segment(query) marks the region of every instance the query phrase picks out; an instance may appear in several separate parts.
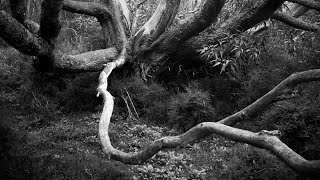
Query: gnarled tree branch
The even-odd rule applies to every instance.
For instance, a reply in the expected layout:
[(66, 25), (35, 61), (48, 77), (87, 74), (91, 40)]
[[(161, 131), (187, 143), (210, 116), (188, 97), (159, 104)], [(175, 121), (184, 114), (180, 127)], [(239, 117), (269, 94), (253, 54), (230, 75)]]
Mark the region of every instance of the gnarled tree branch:
[(284, 13), (280, 12), (275, 12), (272, 16), (273, 19), (280, 21), (286, 24), (296, 28), (308, 31), (317, 32), (319, 32), (320, 30), (320, 26), (319, 26), (315, 24), (309, 23), (299, 19), (293, 17)]
[(108, 77), (116, 66), (114, 63), (109, 63), (105, 70), (100, 74), (98, 90), (98, 94), (102, 95), (104, 99), (104, 105), (99, 124), (99, 135), (101, 143), (102, 143), (103, 151), (115, 159), (128, 164), (140, 164), (150, 158), (162, 149), (169, 148), (182, 147), (190, 143), (192, 143), (214, 133), (237, 141), (247, 143), (257, 147), (267, 149), (278, 157), (294, 170), (300, 173), (312, 173), (320, 175), (320, 160), (308, 161), (296, 153), (283, 143), (275, 136), (271, 136), (263, 131), (258, 133), (254, 133), (249, 131), (239, 129), (228, 126), (229, 125), (234, 125), (241, 120), (245, 119), (258, 113), (264, 109), (273, 102), (274, 99), (282, 94), (287, 92), (295, 86), (302, 83), (320, 80), (320, 69), (312, 70), (294, 74), (286, 79), (264, 96), (241, 111), (216, 123), (212, 122), (204, 122), (192, 128), (185, 133), (177, 136), (169, 136), (156, 140), (142, 150), (135, 153), (128, 153), (117, 150), (111, 145), (110, 138), (108, 134), (109, 126), (114, 104), (113, 96), (107, 91), (107, 83)]
[[(121, 59), (124, 63), (126, 54), (127, 41), (125, 31), (121, 21), (121, 16), (119, 8), (121, 7), (116, 0), (112, 1), (105, 0), (105, 2), (99, 3), (89, 3), (73, 1), (53, 0), (44, 0), (42, 4), (42, 11), (40, 25), (39, 36), (34, 35), (38, 31), (37, 27), (26, 19), (20, 18), (21, 23), (7, 13), (3, 11), (0, 12), (0, 36), (11, 45), (27, 55), (37, 56), (34, 59), (34, 67), (40, 71), (60, 71), (72, 73), (77, 72), (97, 71), (103, 69), (103, 65), (116, 59)], [(62, 8), (79, 13), (96, 16), (100, 22), (108, 22), (113, 31), (114, 41), (110, 47), (111, 48), (88, 52), (77, 55), (68, 55), (62, 54), (55, 49), (56, 39), (60, 32), (60, 28), (59, 15)], [(23, 26), (29, 27), (32, 24), (32, 30), (31, 32)], [(18, 1), (13, 7), (21, 5), (21, 1)], [(111, 6), (112, 10), (108, 10), (107, 6)], [(16, 13), (19, 20), (19, 16), (22, 13)]]
[(87, 2), (76, 1), (68, 0), (64, 0), (63, 3), (62, 9), (67, 11), (76, 13), (81, 14), (83, 14), (96, 17), (97, 18), (104, 18), (107, 16), (111, 16), (110, 10), (109, 10), (107, 6), (102, 5), (101, 3)]
[(38, 55), (40, 50), (41, 50), (41, 44), (38, 38), (33, 34), (14, 18), (11, 15), (4, 11), (0, 11), (0, 36), (9, 44), (25, 54), (29, 55), (34, 56)]
[(283, 94), (285, 94), (291, 90), (296, 86), (302, 83), (305, 83), (313, 81), (319, 81), (320, 79), (320, 69), (315, 69), (317, 70), (311, 70), (293, 74), (284, 80), (273, 89), (253, 103), (242, 110), (226, 118), (219, 121), (219, 123), (224, 124), (231, 126), (233, 126), (240, 122), (244, 120), (247, 120), (254, 116), (266, 108), (278, 97)]
[(290, 2), (297, 3), (304, 6), (308, 8), (314, 9), (318, 11), (320, 11), (320, 2), (318, 2), (314, 0), (289, 0)]
[(250, 5), (246, 5), (240, 13), (240, 14), (231, 18), (225, 23), (221, 25), (221, 30), (230, 34), (237, 34), (245, 31), (253, 27), (257, 24), (269, 18), (284, 2), (285, 1), (277, 0), (259, 0), (257, 1), (252, 1)]
[(145, 57), (148, 57), (149, 62), (147, 63), (153, 64), (162, 63), (168, 59), (172, 53), (176, 51), (180, 45), (192, 37), (198, 34), (204, 30), (208, 27), (215, 21), (219, 14), (222, 8), (225, 3), (225, 0), (204, 0), (204, 1), (199, 11), (194, 15), (179, 23), (175, 26), (169, 28), (166, 32), (161, 35), (151, 44), (142, 50), (141, 51)]
[(136, 9), (133, 18), (131, 26), (131, 32), (132, 34), (136, 33), (136, 31), (138, 19), (140, 12), (140, 6), (144, 4), (147, 0), (142, 0), (141, 2), (137, 2), (136, 5)]
[(161, 0), (158, 5), (157, 9), (156, 10), (152, 16), (141, 28), (134, 36), (134, 42), (133, 46), (137, 48), (136, 51), (142, 47), (144, 48), (145, 47), (158, 38), (172, 23), (178, 11), (179, 6), (180, 4), (180, 0)]

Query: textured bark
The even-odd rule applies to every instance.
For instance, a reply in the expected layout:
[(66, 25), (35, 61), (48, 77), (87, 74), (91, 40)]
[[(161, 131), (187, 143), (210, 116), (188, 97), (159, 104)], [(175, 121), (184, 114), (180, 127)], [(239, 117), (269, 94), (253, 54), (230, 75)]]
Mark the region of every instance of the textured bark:
[(55, 68), (54, 71), (61, 72), (69, 73), (88, 72), (95, 72), (103, 69), (105, 64), (112, 61), (116, 60), (119, 54), (118, 50), (114, 47), (110, 47), (110, 48), (100, 50), (92, 51), (91, 51), (77, 55), (69, 55), (59, 54), (57, 51), (55, 54), (55, 59), (53, 67)]
[(257, 24), (271, 17), (271, 16), (284, 2), (285, 1), (277, 0), (258, 0), (256, 1), (252, 1), (252, 4), (247, 5), (241, 10), (240, 14), (231, 18), (225, 23), (220, 27), (222, 31), (227, 33), (230, 34), (237, 34), (245, 31), (253, 27)]
[[(278, 0), (256, 0), (258, 1), (253, 1), (239, 10), (239, 14), (235, 15), (231, 17), (225, 22), (221, 24), (217, 27), (215, 31), (213, 31), (211, 35), (207, 35), (207, 38), (200, 38), (206, 40), (200, 41), (194, 38), (184, 44), (191, 49), (200, 48), (205, 45), (218, 44), (220, 39), (228, 37), (232, 35), (237, 35), (253, 27), (257, 24), (262, 22), (270, 18), (275, 11), (284, 3), (284, 1)], [(183, 53), (178, 50), (177, 54)]]
[(155, 12), (152, 16), (142, 28), (135, 34), (134, 39), (134, 43), (135, 51), (139, 51), (142, 48), (144, 48), (148, 46), (158, 38), (172, 23), (178, 11), (179, 6), (180, 4), (180, 0), (161, 0), (159, 3), (157, 8)]
[(129, 164), (141, 164), (161, 150), (168, 148), (183, 147), (186, 145), (202, 139), (211, 134), (217, 134), (236, 141), (250, 144), (257, 147), (266, 149), (273, 153), (295, 171), (299, 173), (310, 173), (320, 175), (320, 160), (309, 161), (296, 153), (276, 137), (276, 133), (268, 131), (261, 131), (256, 133), (231, 127), (227, 125), (234, 125), (240, 121), (258, 113), (263, 110), (272, 103), (275, 98), (287, 92), (295, 86), (302, 83), (320, 80), (320, 69), (307, 71), (300, 73), (294, 74), (286, 79), (264, 96), (241, 111), (217, 123), (211, 122), (204, 122), (192, 128), (185, 133), (177, 136), (169, 136), (156, 140), (142, 150), (134, 153), (127, 153), (116, 149), (112, 146), (108, 132), (110, 121), (112, 115), (114, 103), (113, 97), (107, 90), (107, 80), (113, 69), (117, 67), (114, 63), (110, 63), (100, 75), (98, 89), (98, 95), (102, 95), (104, 99), (104, 105), (101, 117), (99, 123), (99, 136), (104, 152), (114, 159)]
[(62, 8), (67, 11), (76, 13), (83, 14), (96, 17), (98, 20), (102, 28), (102, 32), (105, 42), (105, 47), (110, 47), (115, 45), (117, 40), (116, 38), (117, 36), (112, 25), (112, 12), (111, 12), (109, 7), (105, 4), (99, 3), (86, 2), (74, 1), (64, 1), (63, 6)]
[(20, 23), (14, 18), (9, 14), (4, 11), (0, 11), (0, 30), (1, 38), (2, 38), (9, 44), (25, 54), (29, 55), (34, 56), (38, 55), (40, 50), (41, 50), (41, 44), (37, 37), (34, 35)]
[(187, 19), (173, 27), (170, 28), (166, 31), (147, 47), (141, 50), (141, 52), (145, 58), (150, 62), (146, 63), (153, 64), (161, 64), (165, 62), (172, 54), (174, 52), (180, 47), (180, 45), (192, 37), (198, 34), (212, 24), (215, 20), (219, 14), (226, 0), (217, 0), (213, 1), (209, 0), (205, 0), (202, 7), (200, 9), (195, 15)]
[(296, 28), (308, 31), (317, 32), (319, 32), (320, 30), (320, 26), (316, 25), (318, 24), (309, 23), (299, 19), (295, 18), (284, 13), (279, 12), (275, 12), (272, 16), (273, 19), (280, 21), (286, 24)]
[(299, 73), (293, 74), (284, 80), (278, 85), (276, 87), (260, 98), (253, 103), (242, 110), (218, 122), (224, 124), (231, 126), (233, 126), (240, 122), (244, 120), (248, 120), (255, 115), (261, 111), (265, 109), (278, 97), (283, 94), (285, 94), (289, 92), (296, 86), (302, 83), (305, 83), (313, 81), (319, 81), (320, 79), (320, 69), (315, 69), (317, 70), (312, 70), (306, 71)]
[[(35, 68), (40, 71), (50, 71), (74, 73), (79, 72), (98, 71), (103, 69), (105, 64), (121, 57), (124, 62), (125, 60), (127, 41), (121, 19), (119, 8), (125, 8), (119, 5), (117, 1), (110, 1), (106, 0), (100, 3), (89, 3), (73, 1), (53, 0), (44, 0), (42, 4), (42, 10), (40, 23), (40, 27), (35, 23), (25, 18), (26, 3), (23, 1), (12, 1), (12, 9), (20, 10), (13, 14), (15, 18), (3, 11), (0, 12), (0, 27), (1, 37), (11, 45), (22, 52), (28, 55), (36, 56), (33, 63)], [(77, 13), (96, 16), (101, 23), (103, 32), (112, 32), (108, 29), (112, 29), (113, 34), (105, 34), (106, 42), (109, 48), (85, 53), (77, 55), (69, 55), (63, 54), (55, 49), (56, 43), (56, 39), (60, 32), (61, 25), (59, 19), (60, 12), (62, 8)], [(114, 38), (111, 42), (109, 41), (110, 37)], [(109, 11), (108, 6), (113, 9)], [(108, 23), (108, 27), (104, 25)]]
[(304, 6), (308, 8), (314, 9), (318, 11), (320, 11), (320, 2), (318, 2), (314, 0), (289, 0), (290, 2), (297, 3)]
[(63, 3), (62, 9), (66, 10), (67, 11), (92, 16), (99, 18), (105, 18), (109, 16), (111, 16), (111, 14), (108, 7), (107, 6), (103, 6), (101, 3), (85, 2), (78, 1), (65, 0)]
[(136, 6), (136, 10), (134, 14), (131, 26), (130, 30), (131, 28), (131, 34), (137, 33), (136, 32), (138, 19), (140, 14), (140, 6), (144, 4), (147, 0), (142, 0), (141, 2), (137, 2)]

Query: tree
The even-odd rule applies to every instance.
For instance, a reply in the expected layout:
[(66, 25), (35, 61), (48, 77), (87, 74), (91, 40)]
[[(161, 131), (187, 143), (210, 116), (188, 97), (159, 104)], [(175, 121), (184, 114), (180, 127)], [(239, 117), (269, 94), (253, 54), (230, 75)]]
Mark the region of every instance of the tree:
[[(178, 136), (163, 137), (136, 153), (125, 153), (114, 148), (111, 144), (108, 132), (109, 124), (113, 109), (113, 97), (107, 90), (108, 85), (107, 81), (109, 76), (115, 68), (120, 68), (126, 63), (132, 63), (141, 68), (141, 76), (146, 79), (151, 71), (156, 71), (159, 66), (168, 60), (175, 61), (171, 57), (173, 53), (179, 51), (179, 47), (188, 40), (222, 19), (219, 16), (224, 5), (233, 1), (217, 0), (207, 0), (197, 1), (200, 8), (195, 10), (193, 14), (186, 19), (175, 24), (174, 20), (178, 12), (181, 0), (159, 0), (158, 6), (152, 16), (140, 29), (136, 31), (136, 24), (139, 11), (137, 10), (131, 24), (130, 12), (125, 0), (101, 0), (90, 2), (67, 0), (42, 0), (40, 26), (26, 17), (30, 1), (22, 0), (10, 0), (11, 14), (3, 10), (0, 11), (0, 36), (9, 44), (21, 52), (33, 57), (33, 67), (42, 72), (59, 72), (74, 73), (96, 71), (102, 70), (99, 79), (98, 94), (104, 98), (104, 105), (99, 124), (99, 135), (103, 151), (115, 159), (128, 164), (141, 164), (162, 149), (184, 146), (201, 139), (213, 133), (241, 142), (269, 150), (294, 170), (299, 173), (311, 173), (319, 175), (320, 169), (320, 160), (308, 161), (293, 151), (276, 137), (278, 131), (261, 131), (256, 133), (231, 127), (244, 120), (248, 120), (274, 102), (281, 95), (289, 92), (297, 85), (302, 83), (320, 80), (320, 70), (316, 69), (294, 74), (286, 79), (264, 96), (242, 110), (228, 117), (217, 122), (204, 122), (192, 128), (185, 133)], [(230, 36), (236, 36), (254, 27), (260, 23), (271, 18), (281, 21), (295, 27), (310, 31), (319, 32), (319, 25), (304, 22), (297, 18), (310, 8), (320, 10), (320, 3), (312, 0), (290, 0), (290, 2), (299, 3), (293, 5), (285, 1), (279, 0), (257, 0), (255, 1), (244, 1), (245, 3), (241, 8), (235, 7), (237, 15), (224, 17), (222, 23), (216, 25), (209, 42), (218, 44), (220, 39)], [(61, 26), (59, 16), (62, 10), (96, 17), (102, 28), (103, 37), (107, 48), (83, 53), (76, 55), (69, 55), (59, 52), (55, 47)], [(137, 9), (146, 1), (136, 2)], [(285, 13), (284, 3), (289, 10)]]

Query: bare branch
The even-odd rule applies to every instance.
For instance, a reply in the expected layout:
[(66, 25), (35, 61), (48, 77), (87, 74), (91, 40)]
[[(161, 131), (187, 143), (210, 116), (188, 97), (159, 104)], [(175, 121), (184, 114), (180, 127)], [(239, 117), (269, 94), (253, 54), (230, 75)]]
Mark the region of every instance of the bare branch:
[(289, 7), (289, 12), (293, 17), (297, 18), (303, 15), (309, 11), (310, 9), (306, 7), (299, 4), (294, 4), (293, 2), (293, 5), (287, 7)]
[(76, 73), (81, 72), (93, 72), (98, 71), (104, 68), (104, 64), (106, 64), (115, 60), (116, 60), (119, 55), (119, 54), (118, 50), (114, 47), (110, 47), (110, 48), (93, 51), (91, 51), (76, 55), (67, 55), (61, 54), (58, 52), (55, 53), (55, 59), (56, 59), (53, 66), (54, 70), (61, 72)]
[(62, 9), (68, 11), (76, 13), (83, 14), (96, 17), (99, 18), (106, 18), (107, 16), (111, 16), (109, 9), (107, 7), (100, 3), (88, 2), (75, 1), (69, 0), (65, 0), (63, 3)]
[(244, 120), (248, 120), (249, 119), (266, 108), (272, 103), (273, 103), (276, 98), (283, 94), (285, 94), (291, 90), (293, 88), (298, 85), (302, 83), (305, 83), (313, 81), (319, 81), (320, 79), (320, 69), (315, 69), (317, 70), (311, 70), (293, 74), (284, 80), (273, 89), (253, 103), (242, 110), (220, 121), (219, 122), (219, 123), (224, 124), (231, 126), (233, 126), (240, 122)]
[(9, 14), (4, 11), (0, 11), (0, 37), (2, 38), (9, 44), (25, 54), (29, 55), (34, 56), (38, 55), (41, 48), (41, 46), (38, 38), (34, 35), (20, 23), (14, 18)]
[(105, 153), (109, 154), (112, 158), (128, 164), (140, 164), (150, 158), (162, 149), (169, 148), (181, 147), (194, 142), (214, 133), (231, 139), (237, 141), (247, 143), (262, 148), (267, 149), (278, 157), (294, 170), (300, 173), (312, 173), (319, 174), (320, 170), (320, 161), (308, 161), (296, 153), (278, 139), (277, 137), (271, 136), (263, 131), (258, 133), (256, 133), (231, 127), (223, 124), (234, 125), (238, 122), (263, 110), (267, 105), (271, 104), (273, 100), (281, 94), (285, 93), (298, 84), (313, 81), (320, 81), (320, 69), (307, 71), (291, 75), (263, 97), (258, 100), (238, 113), (234, 114), (232, 118), (227, 118), (217, 123), (211, 122), (206, 122), (199, 124), (183, 134), (176, 136), (172, 136), (164, 137), (155, 141), (140, 151), (135, 153), (127, 153), (117, 150), (111, 145), (110, 138), (108, 133), (110, 121), (112, 114), (114, 103), (113, 97), (107, 90), (107, 80), (112, 71), (117, 66), (113, 63), (109, 63), (103, 72), (101, 72), (99, 79), (99, 85), (97, 89), (98, 95), (102, 95), (104, 99), (104, 105), (99, 124), (99, 135), (102, 146)]
[(152, 16), (134, 36), (135, 43), (136, 45), (134, 46), (138, 47), (142, 45), (149, 45), (147, 44), (149, 43), (145, 44), (147, 38), (149, 40), (148, 41), (152, 42), (156, 39), (164, 32), (166, 28), (170, 27), (178, 11), (179, 6), (180, 4), (180, 0), (161, 0), (158, 5), (157, 9), (156, 10)]
[[(167, 59), (181, 44), (190, 38), (198, 34), (209, 26), (215, 21), (219, 14), (222, 8), (225, 3), (225, 0), (204, 0), (203, 4), (200, 9), (195, 15), (188, 18), (174, 27), (170, 27), (166, 32), (162, 34), (159, 38), (146, 48), (142, 50), (146, 52), (152, 50), (154, 51), (150, 53), (149, 57), (156, 57), (158, 58), (152, 62), (160, 62)], [(152, 48), (157, 47), (157, 50)]]
[(225, 23), (221, 25), (221, 27), (222, 31), (227, 32), (230, 34), (237, 34), (245, 31), (253, 27), (257, 24), (271, 17), (271, 15), (285, 2), (281, 0), (256, 0), (258, 1), (254, 1), (250, 2), (253, 4), (246, 5), (242, 11), (237, 15), (231, 18)]
[(297, 3), (306, 7), (317, 10), (318, 11), (320, 11), (320, 2), (318, 2), (314, 0), (289, 0), (290, 2)]
[(141, 2), (137, 2), (136, 7), (135, 15), (134, 15), (131, 26), (131, 31), (133, 35), (136, 31), (138, 19), (140, 12), (140, 6), (144, 4), (147, 0), (142, 0)]
[(118, 58), (115, 62), (116, 63), (116, 67), (122, 66), (126, 61), (127, 55), (128, 40), (125, 32), (125, 28), (122, 22), (122, 16), (121, 16), (123, 12), (120, 6), (119, 5), (119, 0), (111, 0), (109, 1), (110, 5), (110, 9), (112, 10), (112, 25), (115, 31), (116, 31), (117, 43), (121, 45), (121, 51)]
[[(284, 4), (285, 6), (286, 7), (281, 9), (285, 11), (283, 13), (289, 14), (292, 16), (291, 18), (288, 16), (290, 19), (295, 18), (297, 18), (301, 16), (310, 10), (309, 9), (309, 8), (299, 4), (289, 2), (285, 2)], [(269, 26), (258, 25), (258, 26), (251, 29), (250, 30), (251, 35), (255, 35), (260, 33), (269, 28), (270, 24), (270, 22), (265, 22), (269, 24)], [(303, 26), (307, 27), (311, 25), (312, 26), (314, 25), (310, 24), (309, 24), (305, 22), (300, 22), (302, 23), (297, 22), (296, 24), (306, 24)], [(317, 4), (319, 2), (311, 1)], [(309, 0), (301, 0), (304, 1), (308, 1), (309, 3)], [(299, 20), (294, 20), (295, 21), (301, 21)], [(286, 19), (288, 18), (283, 18)]]
[[(106, 3), (89, 3), (73, 1), (53, 0), (44, 0), (42, 4), (42, 12), (40, 22), (40, 31), (38, 25), (32, 21), (25, 18), (21, 13), (17, 13), (17, 17), (21, 19), (21, 23), (4, 11), (0, 11), (0, 36), (11, 45), (22, 52), (28, 55), (36, 56), (33, 60), (33, 66), (40, 71), (50, 71), (76, 73), (79, 72), (98, 71), (104, 68), (104, 64), (116, 60), (118, 66), (122, 65), (125, 61), (126, 55), (127, 40), (124, 28), (121, 21), (120, 6), (117, 0), (105, 0)], [(67, 10), (79, 13), (96, 16), (100, 22), (103, 30), (107, 31), (104, 23), (108, 24), (114, 32), (114, 40), (113, 44), (106, 49), (98, 50), (84, 53), (77, 55), (65, 55), (55, 49), (56, 39), (60, 31), (60, 24), (59, 19), (60, 11), (62, 7)], [(21, 0), (14, 2), (16, 6), (21, 5)], [(113, 9), (109, 11), (107, 7), (108, 4)], [(36, 36), (38, 29), (40, 37)], [(24, 23), (25, 27), (21, 24)]]
[(117, 0), (120, 11), (121, 9), (121, 14), (124, 16), (125, 22), (126, 25), (129, 30), (131, 24), (130, 19), (130, 12), (126, 2), (126, 0)]
[(280, 21), (286, 24), (296, 28), (308, 31), (317, 32), (319, 32), (320, 30), (320, 26), (319, 26), (315, 24), (309, 23), (299, 19), (293, 17), (284, 13), (280, 12), (275, 12), (272, 16), (273, 19)]

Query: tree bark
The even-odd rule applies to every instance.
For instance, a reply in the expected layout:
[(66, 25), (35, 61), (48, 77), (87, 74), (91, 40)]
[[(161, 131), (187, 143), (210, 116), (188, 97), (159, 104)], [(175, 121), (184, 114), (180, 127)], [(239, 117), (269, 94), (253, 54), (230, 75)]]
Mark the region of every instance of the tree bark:
[(301, 29), (303, 30), (315, 32), (319, 32), (320, 30), (320, 26), (316, 25), (318, 24), (309, 23), (299, 19), (295, 18), (284, 13), (279, 12), (275, 12), (272, 16), (273, 19), (280, 21), (295, 28)]
[(37, 56), (39, 53), (41, 49), (41, 43), (39, 39), (8, 13), (4, 11), (0, 11), (0, 33), (2, 38), (9, 44), (14, 47), (18, 50), (25, 54), (32, 56)]
[(182, 22), (178, 23), (176, 26), (172, 26), (151, 43), (145, 46), (140, 47), (135, 59), (142, 59), (142, 68), (143, 74), (148, 75), (149, 69), (159, 65), (164, 64), (174, 52), (178, 50), (181, 45), (186, 41), (192, 37), (198, 34), (212, 24), (219, 14), (226, 0), (217, 0), (213, 1), (209, 0), (204, 0), (203, 4), (199, 11), (193, 16), (188, 18)]
[(305, 7), (317, 10), (318, 11), (320, 11), (320, 2), (319, 2), (316, 0), (288, 0), (291, 2), (299, 4), (304, 6)]

